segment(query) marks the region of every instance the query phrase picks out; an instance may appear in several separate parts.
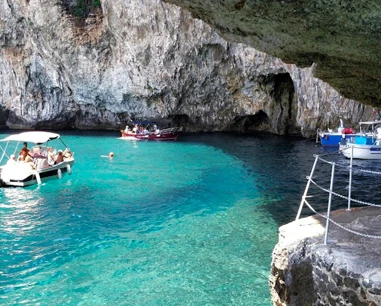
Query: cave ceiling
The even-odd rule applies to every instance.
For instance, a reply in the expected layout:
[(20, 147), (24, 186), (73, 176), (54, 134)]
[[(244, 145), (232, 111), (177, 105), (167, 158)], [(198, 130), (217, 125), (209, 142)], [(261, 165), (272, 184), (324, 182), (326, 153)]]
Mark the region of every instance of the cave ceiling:
[(201, 19), (213, 27), (223, 37), (229, 41), (243, 43), (256, 49), (281, 58), (284, 62), (296, 64), (300, 67), (309, 67), (314, 64), (314, 73), (316, 77), (328, 83), (346, 97), (376, 107), (381, 107), (381, 47), (381, 0), (285, 0), (281, 1), (268, 0), (165, 0), (165, 2), (175, 4), (190, 11), (195, 18)]

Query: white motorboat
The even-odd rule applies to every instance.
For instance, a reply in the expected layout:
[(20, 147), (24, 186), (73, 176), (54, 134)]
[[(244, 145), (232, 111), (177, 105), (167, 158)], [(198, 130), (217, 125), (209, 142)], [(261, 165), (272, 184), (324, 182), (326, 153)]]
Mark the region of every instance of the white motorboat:
[(381, 159), (381, 127), (376, 128), (375, 124), (380, 124), (379, 120), (376, 122), (360, 122), (360, 124), (365, 125), (372, 125), (373, 132), (369, 133), (365, 133), (362, 135), (349, 138), (345, 142), (340, 144), (340, 151), (345, 157), (350, 158), (358, 159), (375, 160)]
[[(64, 172), (71, 174), (71, 168), (74, 163), (74, 154), (69, 150), (61, 139), (59, 134), (55, 133), (39, 131), (31, 131), (12, 135), (0, 140), (3, 144), (0, 148), (2, 152), (0, 160), (0, 182), (2, 186), (18, 186), (22, 187), (36, 184), (40, 184), (43, 179), (49, 177), (56, 177), (61, 178)], [(30, 143), (34, 145), (31, 149), (21, 149), (29, 152), (24, 156), (19, 156), (19, 145), (25, 143), (24, 148)], [(53, 140), (60, 140), (66, 150), (58, 150), (58, 156), (53, 151), (57, 143)]]

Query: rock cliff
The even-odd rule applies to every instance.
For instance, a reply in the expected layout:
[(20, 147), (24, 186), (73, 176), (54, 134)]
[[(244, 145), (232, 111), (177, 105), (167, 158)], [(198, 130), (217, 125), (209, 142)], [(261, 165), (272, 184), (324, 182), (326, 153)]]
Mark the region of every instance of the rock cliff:
[(78, 18), (79, 3), (85, 2), (73, 0), (40, 1), (34, 0), (0, 0), (0, 125), (12, 128), (36, 128), (119, 129), (135, 119), (154, 120), (160, 125), (183, 125), (187, 131), (241, 131), (264, 130), (280, 134), (301, 133), (306, 136), (313, 135), (317, 127), (335, 127), (340, 117), (353, 123), (373, 117), (372, 108), (342, 97), (328, 85), (313, 76), (316, 65), (302, 69), (247, 46), (226, 41), (212, 28), (201, 20), (192, 18), (191, 14), (176, 6), (157, 0), (103, 0)]
[(381, 3), (376, 0), (342, 1), (338, 0), (326, 1), (322, 0), (306, 1), (232, 0), (216, 1), (208, 0), (164, 0), (167, 2), (179, 5), (191, 11), (193, 16), (201, 19), (208, 23), (229, 41), (242, 42), (257, 49), (280, 58), (287, 62), (295, 63), (300, 67), (308, 67), (315, 63), (316, 67), (315, 76), (329, 83), (343, 95), (356, 100), (379, 107), (381, 106), (381, 42), (381, 26), (379, 21), (381, 17)]

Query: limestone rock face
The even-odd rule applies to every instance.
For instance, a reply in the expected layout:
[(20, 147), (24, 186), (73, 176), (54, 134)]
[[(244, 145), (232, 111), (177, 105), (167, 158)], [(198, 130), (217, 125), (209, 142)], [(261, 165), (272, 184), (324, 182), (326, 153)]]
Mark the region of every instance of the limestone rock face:
[(302, 69), (244, 45), (227, 42), (210, 26), (178, 7), (158, 0), (102, 0), (101, 6), (83, 19), (77, 18), (67, 9), (77, 1), (0, 0), (0, 124), (12, 128), (50, 128), (119, 129), (134, 120), (153, 120), (163, 127), (170, 125), (181, 125), (188, 131), (241, 131), (264, 130), (280, 134), (290, 134), (301, 133), (306, 136), (314, 135), (317, 127), (337, 127), (339, 117), (345, 119), (353, 124), (361, 120), (373, 119), (372, 108), (342, 97), (327, 84), (313, 77), (316, 66)]
[(327, 1), (318, 0), (314, 1), (226, 0), (222, 1), (204, 0), (163, 0), (169, 3), (177, 4), (191, 11), (193, 16), (202, 19), (213, 27), (225, 38), (230, 41), (241, 42), (291, 63), (296, 64), (300, 67), (309, 67), (312, 63), (316, 64), (315, 76), (327, 82), (346, 97), (379, 107), (381, 106), (381, 28), (380, 24), (381, 14), (381, 3), (376, 0), (342, 1), (337, 0)]

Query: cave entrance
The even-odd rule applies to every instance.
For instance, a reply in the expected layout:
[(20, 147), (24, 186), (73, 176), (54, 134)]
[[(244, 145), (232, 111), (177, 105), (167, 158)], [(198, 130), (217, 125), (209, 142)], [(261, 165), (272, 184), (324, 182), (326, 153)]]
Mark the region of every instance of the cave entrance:
[(281, 135), (290, 134), (299, 134), (301, 129), (297, 127), (297, 122), (296, 118), (297, 114), (297, 97), (292, 79), (289, 73), (282, 73), (278, 74), (272, 74), (265, 76), (259, 84), (263, 88), (270, 98), (269, 103), (265, 110), (269, 118), (269, 124), (271, 127), (271, 131)]
[(167, 117), (170, 119), (169, 126), (170, 127), (174, 127), (178, 126), (187, 127), (191, 124), (189, 116), (188, 116), (184, 114), (178, 114), (180, 115), (175, 115)]
[(281, 135), (292, 134), (300, 134), (300, 129), (297, 125), (297, 97), (292, 79), (289, 73), (281, 73), (279, 74), (270, 74), (259, 77), (258, 82), (258, 88), (267, 95), (264, 101), (261, 101), (264, 105), (262, 109), (253, 114), (247, 114), (235, 117), (232, 123), (226, 130), (244, 132), (265, 131)]
[(253, 115), (238, 116), (234, 118), (233, 123), (229, 126), (228, 130), (233, 131), (246, 132), (263, 131), (267, 131), (271, 128), (269, 122), (269, 118), (265, 112), (261, 110), (262, 111), (260, 111)]
[(102, 7), (101, 4), (101, 0), (61, 0), (61, 5), (68, 14), (74, 17), (73, 19), (76, 26), (80, 27), (84, 27), (86, 24), (86, 19), (92, 17), (99, 16), (103, 17)]

